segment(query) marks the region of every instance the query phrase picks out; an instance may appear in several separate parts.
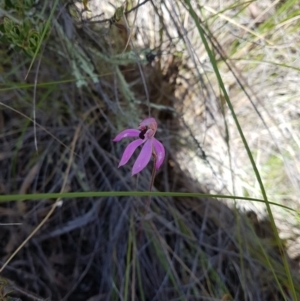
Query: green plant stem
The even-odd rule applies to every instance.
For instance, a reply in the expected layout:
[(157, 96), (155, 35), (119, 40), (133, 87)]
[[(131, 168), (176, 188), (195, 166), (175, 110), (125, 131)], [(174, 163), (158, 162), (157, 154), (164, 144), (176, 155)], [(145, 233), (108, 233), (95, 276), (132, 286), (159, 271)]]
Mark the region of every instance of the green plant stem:
[[(208, 43), (203, 29), (200, 23), (199, 18), (196, 13), (191, 4), (190, 0), (184, 0), (187, 6), (190, 15), (193, 19), (197, 28), (204, 46), (212, 64), (212, 66), (225, 99), (228, 106), (231, 112), (237, 128), (246, 150), (249, 158), (257, 180), (259, 184), (262, 195), (265, 203), (272, 227), (272, 229), (275, 235), (277, 245), (279, 247), (282, 258), (290, 287), (291, 293), (292, 291), (293, 300), (297, 301), (297, 297), (293, 281), (284, 249), (283, 245), (280, 239), (278, 231), (276, 226), (271, 208), (263, 183), (251, 152), (250, 148), (244, 135), (234, 110), (231, 102), (228, 95), (224, 84), (222, 78), (218, 69), (216, 60), (212, 50), (210, 48)], [(276, 274), (274, 276), (277, 281)], [(283, 291), (282, 293), (284, 298)]]
[[(142, 227), (143, 229), (143, 225), (145, 218), (145, 217), (149, 210), (151, 202), (151, 195), (148, 195), (147, 201), (145, 207), (145, 211), (142, 220), (141, 220), (139, 232), (141, 233)], [(155, 177), (156, 171), (156, 167), (155, 169), (156, 163), (156, 155), (157, 154), (153, 153), (154, 160), (152, 173), (151, 178), (149, 189), (149, 192), (151, 192), (153, 185)]]
[[(156, 158), (157, 158), (155, 153), (153, 153), (154, 160), (152, 172), (150, 185), (149, 188), (149, 192), (151, 192), (153, 186), (156, 173)], [(146, 204), (146, 209), (145, 213), (146, 215), (150, 207), (151, 201), (151, 197), (149, 194), (148, 199), (148, 200)]]

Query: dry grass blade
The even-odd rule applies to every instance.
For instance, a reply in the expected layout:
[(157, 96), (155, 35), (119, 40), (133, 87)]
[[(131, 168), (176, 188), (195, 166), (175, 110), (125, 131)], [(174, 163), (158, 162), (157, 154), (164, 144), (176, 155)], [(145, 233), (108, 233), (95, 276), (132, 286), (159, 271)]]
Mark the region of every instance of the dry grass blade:
[[(55, 210), (59, 205), (61, 199), (57, 199), (52, 206), (48, 213), (45, 217), (30, 234), (19, 246), (11, 255), (5, 262), (0, 269), (0, 274), (10, 262), (26, 244), (40, 229), (48, 220)], [(74, 151), (76, 144), (80, 131), (81, 127), (77, 127), (71, 146), (71, 150), (70, 157), (68, 163), (68, 164), (64, 177), (64, 181), (61, 190), (62, 193), (65, 190), (71, 166), (73, 159)]]
[[(1, 45), (0, 84), (0, 190), (1, 198), (19, 193), (34, 193), (34, 199), (0, 204), (0, 249), (1, 277), (14, 280), (13, 284), (31, 295), (5, 291), (0, 279), (0, 300), (5, 298), (87, 301), (110, 300), (184, 300), (295, 301), (281, 258), (282, 252), (278, 246), (268, 218), (253, 207), (261, 196), (244, 148), (241, 142), (212, 67), (218, 69), (272, 203), (272, 207), (281, 235), (286, 231), (288, 251), (297, 246), (299, 217), (299, 132), (298, 110), (299, 100), (298, 31), (297, 0), (240, 2), (227, 0), (220, 3), (212, 1), (193, 2), (193, 8), (206, 34), (205, 38), (216, 59), (214, 67), (199, 37), (195, 22), (183, 1), (92, 1), (28, 1), (6, 1), (0, 12)], [(152, 163), (135, 178), (130, 175), (132, 161), (118, 169), (118, 163), (126, 144), (112, 142), (112, 138), (124, 128), (134, 128), (150, 113), (158, 122), (157, 138), (165, 145), (167, 157), (151, 183)], [(149, 182), (154, 192), (200, 192), (232, 195), (237, 199), (225, 201), (192, 195), (188, 198), (157, 194), (151, 198), (135, 195), (89, 194), (93, 192), (149, 191)], [(288, 262), (295, 287), (294, 295), (300, 300), (299, 254), (295, 254)], [(36, 53), (40, 53), (37, 70), (30, 72), (24, 84), (24, 78)], [(50, 193), (73, 192), (64, 200), (50, 201)], [(295, 223), (289, 227), (278, 218)], [(289, 211), (283, 206), (275, 206), (276, 202), (294, 209)], [(36, 202), (39, 194), (46, 197)], [(38, 153), (33, 147), (38, 142)]]

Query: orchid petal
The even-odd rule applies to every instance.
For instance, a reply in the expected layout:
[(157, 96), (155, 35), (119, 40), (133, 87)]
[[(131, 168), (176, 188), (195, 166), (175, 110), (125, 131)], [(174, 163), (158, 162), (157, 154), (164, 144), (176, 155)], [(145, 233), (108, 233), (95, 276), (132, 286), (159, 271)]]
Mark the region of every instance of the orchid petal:
[(153, 137), (155, 133), (152, 129), (148, 129), (145, 134), (145, 136), (148, 140), (149, 139)]
[(115, 142), (117, 142), (123, 139), (123, 138), (132, 137), (138, 137), (140, 133), (140, 131), (136, 129), (127, 129), (123, 131), (118, 134), (113, 140)]
[(153, 142), (153, 143), (157, 157), (156, 160), (156, 169), (160, 169), (159, 168), (163, 162), (165, 157), (165, 149), (162, 143), (156, 139), (154, 137)]
[(132, 141), (126, 148), (123, 154), (120, 162), (118, 167), (125, 165), (129, 160), (138, 146), (139, 146), (145, 142), (141, 139), (137, 139), (137, 140)]
[(152, 129), (154, 132), (155, 133), (157, 129), (157, 123), (155, 119), (151, 117), (149, 118), (147, 118), (142, 121), (139, 126), (139, 129), (143, 129), (144, 127), (148, 127)]
[(147, 139), (145, 143), (135, 163), (134, 164), (132, 171), (132, 176), (138, 173), (143, 169), (144, 169), (149, 162), (151, 158), (152, 152), (152, 147), (153, 139)]

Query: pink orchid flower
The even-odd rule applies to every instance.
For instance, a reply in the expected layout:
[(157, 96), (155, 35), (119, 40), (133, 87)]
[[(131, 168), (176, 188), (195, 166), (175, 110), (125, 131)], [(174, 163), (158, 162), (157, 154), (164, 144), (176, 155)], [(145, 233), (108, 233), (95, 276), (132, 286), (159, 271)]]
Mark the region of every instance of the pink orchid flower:
[(142, 150), (139, 155), (134, 164), (132, 171), (132, 175), (136, 174), (146, 167), (150, 160), (152, 155), (154, 156), (155, 160), (155, 165), (156, 171), (162, 165), (165, 155), (165, 151), (164, 147), (161, 142), (154, 138), (157, 128), (157, 121), (153, 118), (147, 118), (140, 123), (138, 129), (127, 129), (119, 133), (112, 141), (117, 142), (124, 138), (131, 137), (138, 137), (138, 139), (131, 142), (126, 148), (124, 152), (118, 167), (125, 165), (129, 160), (132, 156), (137, 147), (143, 144)]

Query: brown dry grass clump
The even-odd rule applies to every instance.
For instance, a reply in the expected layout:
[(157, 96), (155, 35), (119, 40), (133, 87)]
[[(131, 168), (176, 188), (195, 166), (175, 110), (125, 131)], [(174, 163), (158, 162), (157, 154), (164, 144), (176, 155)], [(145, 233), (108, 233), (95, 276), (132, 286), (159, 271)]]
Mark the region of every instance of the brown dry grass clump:
[[(167, 152), (166, 159), (156, 178), (153, 191), (207, 192), (208, 188), (200, 185), (178, 160), (186, 146), (197, 142), (188, 124), (181, 119), (189, 101), (195, 101), (193, 95), (196, 78), (191, 78), (191, 66), (176, 49), (184, 41), (178, 28), (177, 39), (173, 37), (175, 29), (164, 24), (161, 8), (155, 1), (144, 3), (145, 11), (151, 7), (161, 23), (164, 34), (154, 36), (136, 20), (135, 30), (129, 31), (125, 19), (132, 23), (136, 9), (127, 14), (105, 21), (103, 14), (98, 20), (81, 20), (78, 5), (61, 1), (35, 4), (32, 15), (26, 15), (34, 26), (39, 18), (48, 18), (55, 7), (48, 31), (28, 77), (24, 80), (32, 58), (30, 46), (11, 47), (12, 40), (2, 40), (0, 131), (0, 191), (2, 195), (34, 193), (105, 191), (148, 191), (151, 172), (150, 167), (135, 178), (130, 177), (130, 164), (118, 169), (118, 162), (126, 144), (112, 142), (112, 138), (123, 128), (134, 127), (150, 112), (159, 122), (158, 138), (165, 144)], [(10, 280), (0, 280), (0, 300), (70, 300), (75, 301), (120, 300), (293, 300), (280, 253), (272, 233), (262, 232), (255, 214), (250, 216), (231, 209), (219, 201), (209, 198), (192, 198), (152, 197), (149, 213), (144, 214), (147, 198), (132, 196), (128, 197), (91, 197), (60, 200), (56, 209), (46, 223), (14, 257), (0, 275)], [(3, 265), (46, 216), (53, 205), (53, 200), (45, 198), (38, 201), (21, 201), (0, 204), (0, 260)], [(204, 97), (210, 101), (210, 82), (201, 76)], [(300, 296), (300, 276), (291, 266), (296, 293)], [(14, 11), (6, 7), (8, 19)], [(203, 111), (209, 112), (209, 108), (199, 104)]]

